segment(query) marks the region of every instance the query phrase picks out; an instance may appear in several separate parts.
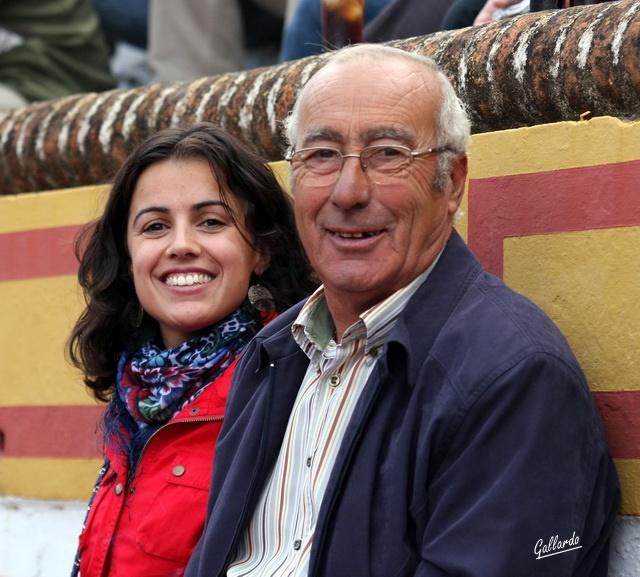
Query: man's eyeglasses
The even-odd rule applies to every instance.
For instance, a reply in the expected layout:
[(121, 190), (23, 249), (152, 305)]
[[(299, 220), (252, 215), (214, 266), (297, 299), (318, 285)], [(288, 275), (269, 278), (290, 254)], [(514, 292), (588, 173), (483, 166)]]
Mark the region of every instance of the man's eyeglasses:
[(300, 171), (301, 181), (310, 186), (328, 186), (334, 184), (338, 179), (344, 163), (344, 159), (349, 157), (358, 158), (363, 171), (368, 174), (372, 181), (380, 185), (396, 183), (401, 176), (399, 173), (410, 165), (415, 158), (454, 150), (449, 145), (422, 150), (413, 150), (401, 145), (373, 145), (363, 148), (359, 154), (343, 154), (339, 149), (328, 147), (311, 147), (289, 152), (284, 159), (290, 161), (293, 171)]

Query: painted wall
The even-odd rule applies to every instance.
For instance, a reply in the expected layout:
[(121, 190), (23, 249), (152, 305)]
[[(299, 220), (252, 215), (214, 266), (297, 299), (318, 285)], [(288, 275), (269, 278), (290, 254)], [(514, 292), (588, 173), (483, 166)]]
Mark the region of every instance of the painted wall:
[[(626, 124), (614, 118), (598, 118), (588, 121), (563, 123), (473, 136), (470, 154), (470, 178), (459, 229), (486, 268), (538, 303), (563, 330), (583, 366), (600, 409), (622, 485), (622, 503), (613, 546), (611, 577), (634, 577), (640, 574), (640, 253), (640, 123)], [(95, 433), (100, 409), (85, 392), (79, 375), (64, 362), (64, 343), (82, 304), (75, 281), (76, 264), (70, 246), (79, 227), (99, 213), (106, 193), (104, 186), (0, 197), (0, 388), (0, 577), (68, 576), (86, 500), (101, 464)], [(282, 162), (276, 168), (284, 175)]]

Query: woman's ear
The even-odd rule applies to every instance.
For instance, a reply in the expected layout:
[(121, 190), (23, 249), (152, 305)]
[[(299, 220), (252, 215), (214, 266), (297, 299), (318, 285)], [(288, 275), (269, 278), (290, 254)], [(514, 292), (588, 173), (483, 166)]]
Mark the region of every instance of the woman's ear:
[(258, 261), (256, 265), (253, 270), (253, 273), (258, 276), (262, 275), (270, 266), (271, 257), (268, 251), (261, 251), (257, 254), (259, 255)]

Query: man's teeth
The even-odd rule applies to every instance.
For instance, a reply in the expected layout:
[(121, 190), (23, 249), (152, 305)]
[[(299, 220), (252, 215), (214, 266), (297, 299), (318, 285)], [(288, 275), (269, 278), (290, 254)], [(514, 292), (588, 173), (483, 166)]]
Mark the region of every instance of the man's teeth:
[(339, 232), (335, 234), (342, 238), (365, 238), (377, 235), (379, 233), (377, 232), (371, 232), (355, 233), (351, 233)]
[(196, 284), (201, 284), (209, 282), (212, 280), (212, 276), (205, 274), (195, 274), (178, 275), (168, 276), (164, 283), (170, 286), (188, 286)]

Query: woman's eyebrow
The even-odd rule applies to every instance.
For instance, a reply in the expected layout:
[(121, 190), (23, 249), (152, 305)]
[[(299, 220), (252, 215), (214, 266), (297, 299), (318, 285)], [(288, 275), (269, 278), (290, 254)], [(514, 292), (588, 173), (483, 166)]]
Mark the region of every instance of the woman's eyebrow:
[(156, 212), (165, 213), (165, 214), (169, 213), (169, 209), (165, 207), (155, 206), (151, 206), (142, 209), (137, 213), (134, 219), (132, 224), (135, 225), (139, 218), (143, 215), (150, 212)]
[[(229, 208), (228, 204), (220, 200), (207, 200), (194, 204), (190, 209), (195, 212), (200, 210), (209, 206), (220, 206), (225, 208)], [(134, 219), (133, 226), (141, 216), (147, 213), (152, 212), (159, 212), (165, 214), (171, 213), (168, 208), (159, 206), (152, 206), (141, 209), (137, 214)]]
[(229, 205), (221, 200), (210, 200), (197, 203), (192, 206), (192, 211), (196, 211), (209, 206), (220, 206), (225, 208), (229, 208)]

